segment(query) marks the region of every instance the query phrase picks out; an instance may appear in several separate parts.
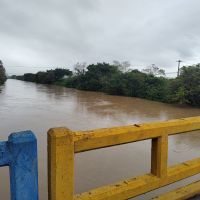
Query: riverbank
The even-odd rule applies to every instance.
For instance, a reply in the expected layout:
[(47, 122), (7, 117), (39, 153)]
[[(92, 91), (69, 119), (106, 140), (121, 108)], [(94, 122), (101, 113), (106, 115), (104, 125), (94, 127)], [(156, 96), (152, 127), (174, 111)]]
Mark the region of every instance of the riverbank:
[(190, 66), (181, 68), (181, 72), (179, 77), (171, 79), (161, 76), (156, 75), (159, 71), (155, 72), (150, 71), (149, 73), (142, 72), (138, 70), (134, 70), (123, 72), (116, 66), (105, 63), (99, 63), (95, 65), (89, 65), (87, 69), (77, 70), (73, 73), (73, 72), (67, 69), (61, 69), (49, 70), (45, 72), (40, 72), (33, 74), (27, 73), (22, 76), (18, 76), (12, 77), (17, 79), (27, 81), (45, 84), (55, 84), (67, 87), (81, 90), (103, 92), (107, 94), (123, 96), (135, 97), (167, 103), (186, 104), (194, 106), (200, 106), (200, 65)]

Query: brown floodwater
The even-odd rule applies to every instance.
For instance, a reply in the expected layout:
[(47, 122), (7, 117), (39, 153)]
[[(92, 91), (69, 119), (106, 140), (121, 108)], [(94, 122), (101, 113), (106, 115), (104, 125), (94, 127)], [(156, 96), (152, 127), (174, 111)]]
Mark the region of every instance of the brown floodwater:
[[(47, 200), (47, 132), (49, 128), (64, 126), (74, 130), (84, 130), (107, 127), (126, 125), (145, 122), (158, 121), (179, 118), (194, 116), (200, 116), (200, 109), (191, 107), (171, 105), (162, 103), (135, 98), (106, 95), (102, 93), (80, 91), (57, 86), (43, 85), (15, 80), (8, 80), (5, 85), (0, 87), (0, 140), (7, 140), (9, 133), (25, 130), (31, 130), (36, 134), (38, 141), (39, 167), (39, 180), (40, 200)], [(150, 156), (151, 142), (149, 140), (140, 142), (123, 145), (77, 154), (75, 160), (75, 171), (76, 193), (83, 192), (100, 186), (147, 173), (150, 171)], [(200, 137), (199, 132), (173, 136), (169, 137), (169, 165), (171, 165), (200, 156)], [(0, 200), (5, 200), (9, 199), (9, 190), (8, 167), (0, 168)], [(200, 178), (200, 176), (197, 175), (191, 178), (135, 198), (136, 199), (149, 199), (163, 192), (179, 186), (184, 185)]]

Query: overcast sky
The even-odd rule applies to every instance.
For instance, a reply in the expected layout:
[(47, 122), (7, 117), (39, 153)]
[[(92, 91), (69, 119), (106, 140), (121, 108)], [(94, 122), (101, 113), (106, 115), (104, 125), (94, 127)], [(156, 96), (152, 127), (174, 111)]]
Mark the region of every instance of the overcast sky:
[(200, 62), (200, 0), (92, 0), (0, 0), (0, 56), (9, 74), (18, 74), (26, 72), (34, 72), (48, 68), (63, 67), (71, 68), (77, 62), (111, 62), (115, 60), (123, 61), (127, 60), (131, 62), (132, 66), (136, 68), (141, 68), (154, 63), (170, 72), (176, 71), (176, 59), (181, 59), (187, 64)]

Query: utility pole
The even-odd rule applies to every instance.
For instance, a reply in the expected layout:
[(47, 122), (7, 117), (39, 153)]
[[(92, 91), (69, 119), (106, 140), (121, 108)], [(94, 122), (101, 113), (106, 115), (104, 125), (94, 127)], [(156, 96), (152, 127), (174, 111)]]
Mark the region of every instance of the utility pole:
[(177, 77), (181, 76), (180, 75), (180, 63), (183, 61), (179, 60), (177, 61), (178, 63), (178, 68)]

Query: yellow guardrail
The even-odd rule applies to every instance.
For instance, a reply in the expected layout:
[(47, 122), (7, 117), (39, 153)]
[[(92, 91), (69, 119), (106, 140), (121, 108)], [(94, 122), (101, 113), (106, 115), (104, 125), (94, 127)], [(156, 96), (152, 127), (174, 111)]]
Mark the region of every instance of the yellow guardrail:
[[(152, 199), (154, 200), (183, 200), (193, 197), (197, 194), (200, 194), (200, 181), (199, 181), (188, 185), (181, 188), (175, 189), (175, 190), (164, 194), (159, 196), (160, 197), (156, 197)], [(197, 196), (195, 199), (197, 200)]]
[[(164, 186), (175, 182), (194, 175), (200, 173), (200, 158), (195, 159), (172, 166), (168, 167), (168, 136), (196, 130), (200, 130), (200, 117), (191, 117), (182, 119), (142, 124), (137, 124), (128, 126), (100, 129), (89, 131), (82, 131), (74, 132), (66, 128), (54, 128), (49, 130), (48, 135), (48, 158), (49, 196), (49, 200), (125, 200)], [(74, 154), (95, 149), (145, 140), (152, 139), (151, 166), (151, 173), (133, 178), (110, 185), (105, 186), (80, 194), (74, 195)]]

